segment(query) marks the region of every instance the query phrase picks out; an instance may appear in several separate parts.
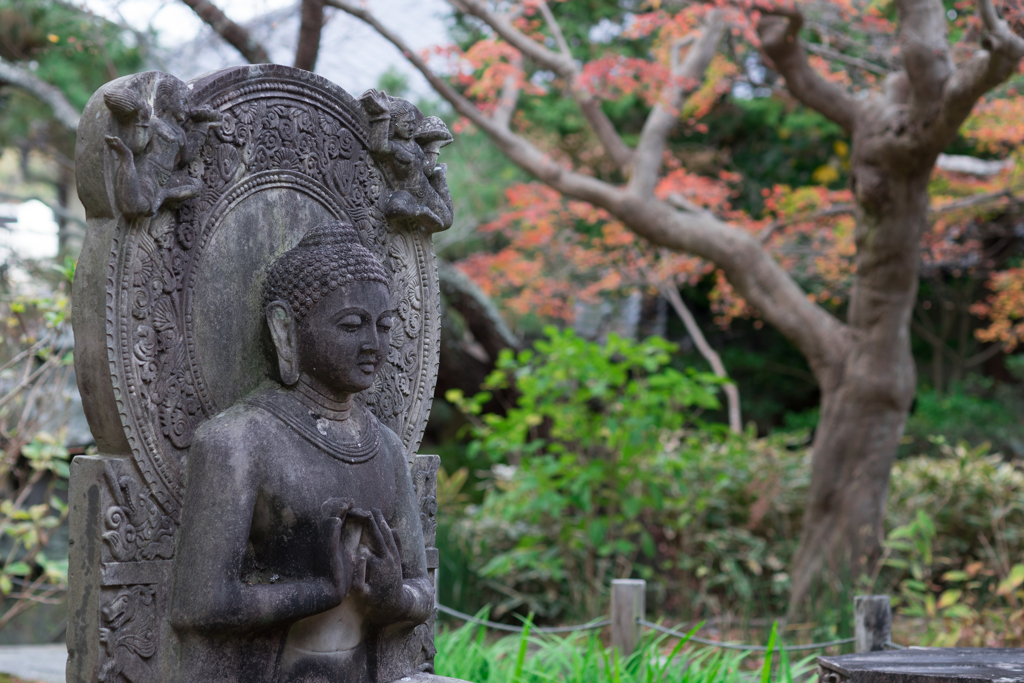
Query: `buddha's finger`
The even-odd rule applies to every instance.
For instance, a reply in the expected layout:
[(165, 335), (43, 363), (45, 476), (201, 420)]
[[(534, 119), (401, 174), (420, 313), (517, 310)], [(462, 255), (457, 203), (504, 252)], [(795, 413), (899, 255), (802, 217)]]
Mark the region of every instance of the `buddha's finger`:
[(383, 558), (387, 552), (387, 546), (383, 535), (378, 525), (377, 520), (372, 512), (367, 512), (360, 509), (350, 511), (350, 516), (356, 516), (365, 526), (365, 530), (369, 536), (369, 541), (368, 548), (377, 558)]
[(374, 508), (373, 513), (376, 524), (382, 535), (382, 540), (386, 545), (385, 550), (391, 558), (397, 559), (400, 555), (395, 539), (395, 531), (391, 529), (383, 515), (379, 509)]
[(324, 517), (335, 517), (343, 520), (347, 514), (354, 506), (354, 502), (351, 498), (333, 497), (323, 503), (321, 507), (321, 515)]

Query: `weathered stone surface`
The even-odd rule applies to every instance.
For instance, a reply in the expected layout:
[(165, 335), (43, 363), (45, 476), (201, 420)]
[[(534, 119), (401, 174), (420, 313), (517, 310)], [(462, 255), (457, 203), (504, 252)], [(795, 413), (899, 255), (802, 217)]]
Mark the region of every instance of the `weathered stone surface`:
[(842, 683), (846, 681), (853, 683), (967, 683), (971, 681), (998, 681), (1002, 683), (1024, 682), (1024, 649), (966, 648), (916, 648), (825, 657), (818, 658), (820, 683)]
[(75, 459), (72, 473), (68, 681), (229, 681), (381, 683), (415, 675), (417, 681), (448, 680), (432, 676), (433, 642), (437, 457), (414, 455), (428, 415), (436, 371), (439, 335), (437, 278), (430, 233), (451, 226), (452, 205), (437, 151), (452, 139), (444, 125), (406, 102), (372, 91), (359, 100), (311, 73), (270, 64), (217, 71), (187, 84), (155, 71), (115, 80), (94, 94), (83, 115), (76, 157), (89, 228), (73, 291), (77, 375), (101, 456)]

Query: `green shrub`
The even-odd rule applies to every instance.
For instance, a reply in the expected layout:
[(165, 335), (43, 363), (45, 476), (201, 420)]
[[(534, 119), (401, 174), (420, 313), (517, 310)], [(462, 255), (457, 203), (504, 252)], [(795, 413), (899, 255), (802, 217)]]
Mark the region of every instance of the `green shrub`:
[(604, 347), (583, 340), (570, 332), (551, 329), (533, 351), (504, 354), (484, 388), (490, 391), (514, 387), (518, 399), (504, 416), (479, 414), (490, 393), (467, 399), (452, 391), (448, 400), (460, 406), (473, 422), (469, 452), (490, 468), (483, 503), (469, 508), (453, 530), (467, 562), (494, 599), (496, 616), (515, 609), (547, 619), (592, 616), (601, 612), (609, 580), (639, 574), (671, 598), (667, 605), (691, 614), (720, 611), (724, 602), (761, 602), (764, 609), (778, 609), (789, 586), (784, 564), (794, 540), (795, 514), (807, 483), (805, 435), (778, 435), (765, 439), (730, 434), (722, 425), (701, 426), (697, 420), (702, 409), (717, 407), (717, 379), (710, 375), (678, 371), (668, 365), (673, 346), (657, 338), (635, 343), (612, 336)]

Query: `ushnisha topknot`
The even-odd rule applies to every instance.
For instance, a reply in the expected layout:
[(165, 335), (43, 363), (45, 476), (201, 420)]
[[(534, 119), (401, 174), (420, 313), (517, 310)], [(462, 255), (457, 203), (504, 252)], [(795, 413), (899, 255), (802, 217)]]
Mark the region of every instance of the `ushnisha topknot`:
[(279, 300), (288, 303), (297, 321), (302, 319), (319, 301), (338, 287), (348, 283), (367, 281), (390, 285), (389, 279), (383, 267), (370, 251), (362, 245), (357, 232), (348, 222), (332, 221), (311, 229), (295, 247), (279, 257), (270, 269), (263, 291), (263, 307)]

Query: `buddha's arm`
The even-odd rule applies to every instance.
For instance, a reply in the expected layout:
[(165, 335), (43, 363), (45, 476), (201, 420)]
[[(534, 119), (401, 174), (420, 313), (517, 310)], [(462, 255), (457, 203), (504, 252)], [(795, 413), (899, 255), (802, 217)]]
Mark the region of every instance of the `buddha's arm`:
[(188, 481), (175, 556), (172, 621), (175, 629), (222, 633), (226, 631), (249, 631), (277, 626), (329, 609), (339, 604), (343, 597), (327, 578), (276, 584), (248, 584), (240, 579), (259, 482), (261, 442), (222, 423), (198, 437), (188, 455)]
[(434, 589), (427, 574), (425, 550), (418, 499), (413, 486), (408, 466), (405, 459), (403, 450), (398, 441), (400, 447), (394, 451), (393, 458), (396, 474), (396, 497), (395, 520), (388, 520), (389, 524), (397, 533), (401, 542), (401, 558), (405, 600), (409, 607), (403, 619), (417, 624), (426, 621), (434, 607)]

